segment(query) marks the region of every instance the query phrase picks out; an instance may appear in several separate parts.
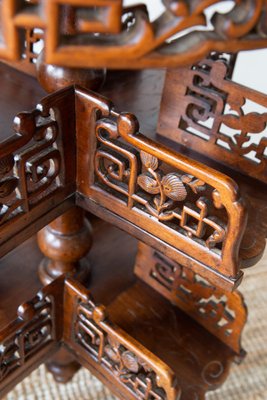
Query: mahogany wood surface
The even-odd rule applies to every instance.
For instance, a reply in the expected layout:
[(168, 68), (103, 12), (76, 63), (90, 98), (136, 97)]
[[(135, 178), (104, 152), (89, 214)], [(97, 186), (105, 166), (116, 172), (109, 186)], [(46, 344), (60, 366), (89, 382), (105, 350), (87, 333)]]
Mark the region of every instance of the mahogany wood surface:
[[(92, 270), (90, 281), (87, 285), (91, 290), (96, 301), (104, 304), (108, 304), (121, 291), (130, 284), (134, 280), (133, 267), (137, 246), (136, 240), (127, 235), (122, 231), (96, 218), (89, 217), (92, 222), (94, 234), (94, 242), (91, 250), (87, 257), (87, 261), (91, 264)], [(32, 297), (42, 286), (38, 276), (38, 266), (43, 256), (37, 244), (35, 237), (32, 238), (1, 259), (0, 266), (1, 281), (0, 288), (1, 320), (1, 328), (5, 326), (10, 320), (15, 318), (18, 306)], [(118, 264), (118, 268), (111, 269), (110, 265), (115, 265)], [(105, 290), (108, 282), (110, 290)], [(120, 248), (119, 258), (118, 255), (117, 248)], [(10, 279), (4, 279), (7, 275)]]
[[(192, 4), (185, 1), (162, 0), (163, 11), (153, 22), (145, 4), (136, 3), (130, 7), (123, 7), (123, 0), (92, 1), (79, 3), (75, 0), (39, 0), (22, 2), (5, 1), (0, 9), (2, 15), (0, 57), (7, 60), (21, 63), (24, 70), (32, 71), (32, 68), (25, 66), (26, 62), (33, 63), (36, 59), (36, 53), (33, 44), (41, 38), (45, 41), (44, 49), (46, 62), (67, 67), (135, 69), (166, 67), (171, 68), (187, 64), (201, 58), (211, 50), (224, 51), (239, 51), (266, 47), (266, 32), (265, 21), (266, 5), (263, 0), (247, 1), (234, 1), (231, 9), (224, 14), (218, 7), (222, 4), (227, 6), (227, 1), (209, 0), (195, 0)], [(211, 17), (207, 17), (207, 10), (214, 6)]]
[[(148, 71), (134, 73), (125, 71), (109, 73), (102, 92), (116, 103), (114, 110), (110, 101), (78, 87), (67, 89), (48, 97), (41, 103), (45, 113), (41, 115), (41, 122), (46, 119), (48, 108), (51, 119), (49, 127), (58, 125), (63, 135), (52, 149), (63, 154), (63, 169), (56, 178), (62, 188), (69, 179), (71, 190), (65, 194), (71, 199), (66, 205), (53, 191), (54, 206), (58, 206), (55, 218), (74, 205), (75, 175), (77, 171), (77, 204), (112, 223), (114, 226), (90, 216), (93, 227), (94, 243), (87, 258), (92, 266), (91, 278), (88, 285), (93, 296), (75, 280), (61, 277), (35, 295), (41, 286), (37, 277), (37, 267), (42, 257), (32, 238), (0, 261), (0, 276), (1, 332), (6, 352), (3, 364), (3, 393), (32, 369), (52, 354), (44, 350), (51, 344), (54, 353), (62, 342), (70, 354), (69, 363), (73, 357), (95, 373), (121, 398), (140, 399), (140, 392), (143, 399), (155, 398), (173, 400), (180, 394), (182, 400), (191, 400), (193, 394), (203, 399), (205, 391), (214, 389), (224, 381), (232, 361), (241, 359), (240, 337), (246, 316), (245, 306), (239, 294), (228, 294), (224, 291), (239, 283), (241, 277), (238, 260), (238, 248), (246, 221), (246, 211), (236, 185), (229, 177), (161, 145), (156, 130), (156, 126), (164, 75), (163, 71)], [(224, 297), (236, 304), (237, 329), (228, 314), (228, 329), (223, 334), (231, 336), (231, 329), (235, 329), (235, 338), (227, 340), (212, 331), (214, 300), (208, 301), (209, 329), (204, 329), (201, 320), (193, 311), (181, 306), (151, 282), (140, 262), (140, 249), (137, 261), (143, 272), (138, 274), (147, 284), (138, 281), (134, 276), (134, 261), (137, 249), (137, 242), (133, 235), (177, 261), (181, 262), (192, 288), (197, 275), (191, 273), (204, 271), (204, 293), (211, 292), (220, 299)], [(50, 278), (78, 268), (77, 263), (90, 247), (90, 238), (87, 231), (84, 242), (79, 234), (83, 229), (83, 214), (78, 210), (69, 212), (64, 224), (64, 216), (55, 221), (39, 235), (42, 249), (52, 260)], [(180, 201), (190, 214), (215, 229), (215, 233), (208, 229), (207, 235), (184, 222), (182, 226), (188, 232), (176, 247), (172, 225), (160, 225), (161, 209), (168, 200)], [(119, 172), (113, 165), (117, 151), (127, 154), (130, 160), (137, 160), (137, 181), (133, 186), (140, 188), (128, 198), (129, 210), (123, 205), (121, 199), (111, 188), (123, 193), (125, 183), (131, 174), (131, 170), (127, 170), (121, 186), (117, 184)], [(222, 222), (231, 221), (225, 235), (222, 223), (206, 215), (206, 202), (197, 197), (197, 205), (205, 210), (204, 219), (183, 202), (189, 189), (191, 201), (202, 191), (211, 198)], [(11, 85), (15, 88), (33, 81), (1, 64), (0, 69), (14, 80)], [(25, 104), (23, 89), (15, 99), (10, 94), (8, 107)], [(72, 373), (60, 367), (62, 357), (58, 354), (58, 380), (65, 381)], [(30, 109), (40, 102), (38, 84), (34, 83)], [(16, 243), (30, 236), (38, 228), (29, 224)], [(59, 250), (50, 246), (46, 233), (53, 228), (53, 244), (59, 239)], [(225, 310), (222, 300), (217, 303), (217, 324), (223, 317)], [(72, 233), (77, 240), (73, 250), (64, 244)], [(40, 116), (38, 107), (34, 112), (26, 115), (25, 119)], [(206, 283), (206, 278), (223, 287), (223, 291)], [(118, 113), (126, 110), (137, 115), (144, 135), (140, 134), (137, 119), (132, 113)], [(180, 216), (171, 201), (168, 206), (179, 220)], [(147, 183), (147, 178), (156, 180), (157, 185), (151, 188)], [(20, 360), (8, 358), (12, 351), (20, 356)], [(25, 301), (29, 302), (19, 308), (19, 317), (15, 320), (17, 307)], [(228, 256), (223, 261), (219, 256), (221, 249)], [(199, 270), (194, 258), (203, 263), (203, 268)], [(143, 205), (133, 209), (132, 200)], [(200, 245), (206, 248), (201, 253), (196, 250)], [(32, 323), (36, 324), (35, 328), (26, 333)], [(106, 164), (100, 158), (108, 155)], [(47, 222), (52, 220), (51, 214), (47, 214)], [(115, 151), (108, 154), (106, 146)], [(15, 330), (16, 326), (21, 326), (22, 332)], [(40, 219), (40, 227), (47, 223)], [(201, 291), (196, 290), (195, 301)]]

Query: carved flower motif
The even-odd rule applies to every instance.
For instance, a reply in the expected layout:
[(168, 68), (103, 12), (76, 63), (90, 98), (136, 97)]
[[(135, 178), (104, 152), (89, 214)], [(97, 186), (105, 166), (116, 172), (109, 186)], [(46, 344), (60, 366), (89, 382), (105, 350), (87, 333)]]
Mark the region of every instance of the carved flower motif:
[(109, 359), (113, 361), (115, 363), (119, 363), (120, 361), (120, 357), (118, 353), (118, 352), (115, 351), (110, 345), (106, 345), (104, 350), (106, 355), (107, 355)]
[(172, 173), (168, 174), (161, 179), (158, 173), (155, 179), (150, 176), (146, 173), (139, 176), (137, 180), (139, 186), (145, 191), (150, 194), (154, 194), (154, 195), (158, 194), (162, 192), (165, 196), (174, 201), (182, 201), (186, 198), (187, 194), (186, 188), (184, 184), (178, 174)]
[(151, 169), (154, 171), (158, 168), (159, 164), (158, 159), (155, 157), (143, 151), (141, 151), (140, 154), (141, 160), (143, 164), (147, 169)]
[(109, 336), (108, 339), (108, 344), (105, 346), (104, 351), (107, 356), (115, 363), (119, 363), (120, 361), (119, 346), (120, 346), (119, 342), (115, 339), (113, 337)]
[(121, 356), (123, 364), (130, 372), (135, 373), (135, 374), (139, 372), (140, 366), (137, 358), (133, 353), (129, 351), (125, 351)]
[(156, 194), (160, 193), (160, 188), (157, 181), (146, 174), (143, 174), (139, 176), (137, 180), (139, 186), (148, 193), (152, 194)]
[(166, 196), (172, 200), (177, 201), (184, 201), (187, 196), (187, 192), (185, 186), (182, 181), (178, 175), (174, 173), (167, 174), (169, 175), (164, 176), (161, 182), (163, 186), (163, 190)]

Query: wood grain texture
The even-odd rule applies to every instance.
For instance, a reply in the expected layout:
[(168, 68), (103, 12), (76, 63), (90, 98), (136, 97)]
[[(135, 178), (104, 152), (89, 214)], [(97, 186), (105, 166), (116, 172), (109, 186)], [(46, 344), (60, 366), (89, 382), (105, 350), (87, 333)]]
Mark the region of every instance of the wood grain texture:
[(265, 247), (267, 233), (266, 194), (266, 158), (267, 144), (265, 131), (267, 122), (266, 115), (266, 95), (236, 83), (231, 80), (235, 59), (230, 55), (225, 54), (211, 53), (209, 57), (190, 67), (168, 71), (164, 88), (158, 124), (158, 133), (168, 140), (168, 145), (172, 146), (171, 142), (181, 145), (179, 151), (188, 153), (188, 155), (225, 172), (237, 182), (248, 211), (248, 224), (240, 248), (240, 257), (242, 265), (246, 267), (255, 264), (262, 255)]
[[(3, 254), (57, 216), (64, 214), (38, 235), (42, 250), (49, 257), (43, 282), (53, 281), (34, 300), (21, 306), (13, 319), (6, 308), (3, 313), (0, 369), (3, 394), (30, 369), (51, 357), (51, 353), (63, 344), (56, 361), (51, 363), (51, 369), (62, 382), (75, 371), (64, 367), (69, 359), (81, 363), (100, 377), (120, 398), (173, 400), (179, 396), (182, 400), (203, 399), (206, 392), (221, 385), (226, 378), (231, 362), (241, 359), (240, 337), (246, 315), (244, 304), (239, 294), (224, 294), (224, 289), (233, 289), (240, 283), (242, 260), (240, 247), (246, 225), (247, 212), (244, 195), (231, 177), (155, 141), (156, 131), (154, 124), (161, 94), (162, 72), (148, 72), (138, 74), (114, 73), (103, 90), (131, 112), (138, 110), (149, 128), (146, 135), (141, 134), (135, 114), (119, 112), (107, 98), (76, 86), (72, 86), (48, 96), (31, 112), (18, 114), (15, 120), (15, 135), (1, 144), (0, 183)], [(9, 0), (2, 8), (3, 47), (0, 56), (18, 60), (26, 52), (21, 45), (26, 30), (38, 28), (45, 32), (45, 61), (63, 67), (45, 66), (39, 57), (40, 79), (50, 92), (70, 82), (84, 84), (87, 75), (64, 68), (102, 66), (135, 68), (176, 66), (206, 54), (212, 45), (218, 50), (249, 48), (267, 45), (263, 22), (266, 10), (263, 1), (234, 2), (232, 11), (227, 14), (214, 14), (209, 32), (192, 32), (169, 43), (168, 38), (190, 27), (208, 23), (204, 11), (218, 1), (197, 1), (193, 3), (164, 1), (165, 12), (152, 24), (143, 5), (124, 10), (120, 0), (78, 5), (70, 0), (63, 3), (58, 0), (19, 2)], [(91, 236), (84, 230), (83, 211), (72, 210), (73, 202), (103, 218), (155, 248), (183, 265), (181, 274), (167, 278), (181, 288), (195, 296), (193, 301), (187, 297), (187, 306), (174, 299), (176, 292), (169, 296), (157, 287), (158, 292), (133, 277), (133, 251), (128, 245), (124, 234), (118, 234), (118, 249), (108, 246), (107, 259), (99, 262), (106, 267), (92, 275), (91, 290), (100, 300), (99, 306), (85, 287), (67, 276), (80, 270), (79, 261), (91, 247)], [(266, 114), (244, 116), (240, 110), (239, 118), (226, 116), (223, 123), (235, 129), (241, 126), (241, 135), (237, 136), (235, 146), (239, 157), (247, 155), (242, 147), (248, 134), (263, 132)], [(226, 72), (220, 66), (211, 71), (211, 92), (219, 76), (220, 91), (225, 92)], [(142, 266), (150, 259), (149, 255), (141, 262), (138, 258), (140, 275), (150, 286), (155, 287)], [(148, 84), (146, 77), (153, 83), (149, 90), (154, 100), (140, 100), (140, 94)], [(105, 256), (105, 248), (101, 242), (110, 234), (106, 224), (98, 246), (100, 259)], [(249, 240), (246, 244), (251, 263), (255, 263), (263, 248), (258, 246), (252, 255)], [(193, 85), (202, 87), (208, 65), (207, 61)], [(239, 86), (234, 86), (232, 103), (237, 110), (240, 103), (238, 96)], [(29, 299), (29, 287), (22, 287), (18, 295)], [(131, 256), (124, 267), (121, 255), (129, 249)], [(51, 352), (46, 351), (46, 338), (54, 343)], [(247, 97), (264, 102), (262, 97), (250, 92)], [(27, 56), (31, 63), (36, 59), (29, 46)], [(18, 298), (7, 305), (15, 312)], [(205, 289), (196, 281), (200, 274), (206, 285)], [(207, 319), (205, 325), (198, 314), (204, 310)], [(118, 81), (124, 78), (123, 89), (118, 90)], [(243, 160), (241, 172), (249, 172)], [(256, 153), (262, 155), (264, 142)], [(44, 318), (49, 320), (48, 327), (42, 324)], [(257, 177), (262, 170), (248, 174)], [(27, 37), (26, 46), (35, 38)], [(261, 230), (257, 241), (264, 240)], [(64, 272), (68, 275), (54, 280)], [(10, 286), (9, 296), (15, 288)], [(27, 318), (27, 324), (20, 323)]]
[[(209, 0), (205, 1), (199, 0), (193, 2), (166, 0), (162, 1), (163, 11), (155, 21), (152, 22), (145, 4), (135, 4), (130, 7), (123, 7), (123, 0), (102, 0), (77, 3), (75, 0), (40, 0), (36, 2), (24, 2), (7, 0), (1, 8), (1, 28), (2, 44), (0, 48), (0, 57), (14, 62), (24, 57), (23, 68), (32, 72), (32, 67), (25, 67), (27, 60), (31, 63), (36, 59), (33, 46), (34, 41), (40, 38), (34, 38), (34, 33), (44, 37), (45, 44), (44, 48), (46, 63), (71, 67), (93, 68), (136, 69), (166, 67), (171, 68), (198, 60), (212, 50), (223, 51), (238, 51), (266, 47), (266, 32), (265, 21), (266, 5), (263, 0), (234, 1), (232, 9), (223, 14), (218, 7), (219, 3), (227, 4), (227, 1)], [(205, 13), (211, 6), (215, 6), (210, 19)]]
[(194, 273), (189, 269), (174, 262), (145, 244), (139, 241), (138, 251), (135, 266), (135, 274), (141, 279), (170, 301), (174, 305), (181, 309), (201, 325), (229, 347), (233, 349), (242, 359), (243, 351), (241, 345), (241, 335), (247, 319), (247, 312), (245, 303), (241, 293), (237, 291), (230, 293), (224, 291), (212, 285), (200, 275)]

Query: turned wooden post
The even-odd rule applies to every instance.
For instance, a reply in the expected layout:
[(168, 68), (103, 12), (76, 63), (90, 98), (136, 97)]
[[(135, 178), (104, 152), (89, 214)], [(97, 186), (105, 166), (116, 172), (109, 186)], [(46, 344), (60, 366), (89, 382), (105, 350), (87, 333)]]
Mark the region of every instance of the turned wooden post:
[[(39, 246), (45, 257), (42, 261), (39, 267), (39, 276), (42, 283), (46, 285), (58, 277), (62, 274), (67, 274), (74, 277), (82, 283), (87, 283), (91, 268), (86, 260), (81, 260), (90, 250), (92, 243), (92, 231), (90, 223), (85, 219), (83, 210), (78, 207), (74, 207), (68, 211), (40, 231), (37, 238)], [(43, 54), (41, 53), (37, 61), (37, 77), (42, 87), (48, 92), (52, 92), (63, 88), (72, 84), (77, 84), (88, 89), (96, 90), (102, 85), (105, 79), (105, 70), (91, 70), (67, 68), (51, 65), (45, 63)], [(58, 352), (46, 365), (48, 370), (53, 374), (54, 378), (57, 382), (65, 383), (71, 379), (80, 366), (73, 356), (62, 347)]]
[(46, 257), (41, 263), (39, 269), (39, 275), (41, 282), (45, 285), (65, 273), (75, 277), (78, 281), (85, 283), (89, 275), (89, 265), (85, 262), (79, 261), (87, 254), (91, 247), (92, 243), (92, 232), (90, 224), (84, 217), (84, 211), (78, 207), (74, 207), (68, 211), (43, 229), (38, 234), (38, 243), (41, 250)]

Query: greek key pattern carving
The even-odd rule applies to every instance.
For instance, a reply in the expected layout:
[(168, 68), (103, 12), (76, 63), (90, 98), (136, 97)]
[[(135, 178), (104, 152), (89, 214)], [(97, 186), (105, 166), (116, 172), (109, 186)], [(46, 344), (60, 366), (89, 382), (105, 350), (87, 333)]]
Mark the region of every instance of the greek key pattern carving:
[[(143, 151), (138, 152), (133, 148), (125, 148), (121, 142), (116, 142), (117, 137), (113, 137), (116, 130), (116, 124), (101, 119), (97, 124), (97, 136), (99, 143), (95, 156), (95, 171), (100, 183), (111, 189), (114, 194), (125, 198), (129, 209), (137, 207), (151, 215), (159, 222), (167, 224), (178, 233), (186, 235), (193, 240), (198, 240), (198, 243), (209, 248), (215, 248), (219, 250), (225, 236), (225, 230), (224, 223), (211, 214), (208, 200), (205, 194), (209, 192), (206, 183), (192, 176), (176, 171), (164, 174), (164, 170), (167, 166), (156, 157)], [(221, 206), (217, 201), (218, 193), (214, 190), (213, 196), (215, 206)], [(195, 200), (190, 202), (190, 198)]]
[(81, 352), (81, 347), (84, 351), (81, 354), (89, 363), (91, 358), (99, 364), (115, 378), (120, 384), (125, 386), (136, 399), (140, 399), (147, 400), (151, 399), (162, 400), (168, 399), (175, 400), (179, 390), (174, 388), (173, 373), (167, 366), (151, 353), (146, 350), (132, 338), (128, 337), (124, 332), (109, 322), (106, 316), (105, 308), (102, 306), (96, 306), (91, 297), (87, 295), (87, 300), (85, 303), (85, 290), (80, 291), (79, 294), (73, 292), (69, 285), (68, 292), (72, 299), (73, 312), (72, 317), (72, 327), (70, 327), (69, 345), (75, 348)]
[(20, 306), (18, 310), (18, 319), (6, 329), (0, 332), (0, 381), (1, 387), (4, 387), (9, 381), (31, 365), (31, 360), (41, 359), (49, 353), (49, 348), (52, 348), (57, 339), (56, 327), (54, 317), (54, 295), (45, 292), (40, 292), (30, 301)]
[[(226, 240), (230, 232), (229, 218), (237, 218), (239, 227), (244, 221), (242, 207), (238, 200), (234, 186), (229, 185), (229, 179), (222, 184), (224, 178), (215, 175), (211, 172), (206, 173), (206, 167), (193, 165), (182, 156), (168, 150), (148, 139), (139, 132), (137, 120), (132, 114), (119, 114), (112, 110), (109, 117), (105, 117), (96, 121), (96, 150), (94, 156), (95, 176), (90, 178), (92, 182), (87, 195), (99, 202), (106, 208), (122, 215), (129, 221), (136, 223), (153, 234), (156, 230), (157, 237), (167, 241), (176, 247), (176, 241), (179, 237), (179, 250), (183, 249), (183, 240), (185, 244), (185, 251), (194, 253), (194, 257), (199, 258), (201, 249), (205, 249), (205, 257), (209, 258), (209, 265), (218, 270), (218, 264), (222, 265), (221, 272), (231, 269), (232, 257), (229, 263), (224, 263), (222, 258), (227, 257), (227, 252), (237, 251), (233, 247), (233, 235), (239, 240), (236, 235), (238, 231), (232, 232), (231, 243)], [(225, 183), (228, 188), (223, 197), (221, 194), (225, 189)], [(232, 270), (230, 277), (237, 276)], [(229, 196), (233, 200), (228, 201), (225, 196)], [(229, 207), (234, 208), (235, 212), (230, 211)], [(192, 243), (188, 247), (185, 243)]]
[(61, 168), (61, 155), (57, 146), (58, 132), (57, 124), (51, 110), (47, 116), (37, 109), (30, 113), (24, 113), (18, 114), (14, 121), (16, 135), (4, 142), (0, 146), (1, 151), (0, 166), (0, 223), (1, 225), (17, 216), (28, 212), (41, 201), (50, 194), (58, 189), (60, 185), (59, 175)]
[(140, 249), (143, 253), (141, 258), (137, 256), (135, 272), (139, 277), (152, 286), (161, 293), (173, 303), (191, 316), (213, 334), (233, 349), (237, 354), (241, 354), (240, 339), (246, 320), (246, 311), (242, 295), (238, 292), (231, 293), (223, 291), (209, 283), (206, 279), (181, 265), (169, 259), (140, 242)]
[[(3, 43), (0, 52), (0, 56), (12, 60), (19, 59), (21, 55), (19, 32), (37, 28), (45, 31), (46, 44), (45, 49), (47, 62), (69, 66), (91, 67), (128, 68), (163, 67), (174, 67), (186, 62), (195, 61), (205, 55), (209, 51), (224, 47), (226, 51), (266, 47), (266, 32), (265, 19), (266, 5), (263, 0), (254, 0), (234, 1), (230, 8), (227, 1), (210, 0), (208, 1), (198, 0), (192, 3), (182, 0), (162, 0), (162, 12), (155, 21), (151, 20), (148, 10), (144, 4), (137, 4), (130, 7), (123, 7), (123, 0), (104, 0), (81, 2), (77, 5), (75, 0), (62, 1), (57, 0), (27, 1), (7, 0), (2, 2), (1, 19)], [(227, 6), (228, 12), (222, 12), (222, 6)]]
[[(177, 92), (175, 111), (177, 118), (172, 118), (174, 122), (168, 122), (173, 126), (168, 126), (167, 117), (165, 118), (166, 126), (161, 127), (161, 133), (165, 135), (171, 130), (171, 135), (173, 139), (186, 145), (189, 140), (191, 147), (206, 154), (212, 154), (214, 158), (232, 166), (251, 176), (267, 183), (267, 96), (231, 81), (231, 72), (233, 65), (227, 55), (212, 53), (210, 57), (189, 68), (182, 68), (179, 82), (179, 88), (174, 86), (172, 90)], [(180, 75), (180, 71), (168, 73), (170, 78), (175, 73)]]

